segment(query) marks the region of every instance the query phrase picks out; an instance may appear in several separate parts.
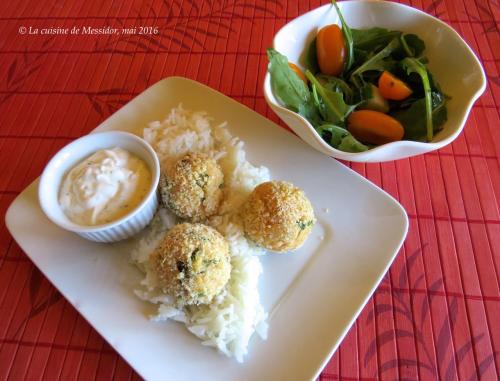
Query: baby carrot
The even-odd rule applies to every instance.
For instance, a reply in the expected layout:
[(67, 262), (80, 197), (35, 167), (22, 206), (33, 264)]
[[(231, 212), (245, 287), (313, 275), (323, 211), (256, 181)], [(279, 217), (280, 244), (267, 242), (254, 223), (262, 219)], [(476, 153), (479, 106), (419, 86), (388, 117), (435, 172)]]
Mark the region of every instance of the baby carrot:
[(317, 56), (318, 64), (321, 72), (328, 75), (337, 76), (342, 72), (346, 56), (346, 49), (342, 29), (336, 24), (324, 26), (318, 33), (316, 40)]
[(378, 145), (401, 140), (404, 135), (404, 129), (400, 122), (386, 114), (377, 111), (369, 110), (361, 110), (352, 112), (347, 121), (348, 123), (348, 129), (355, 138), (364, 143)]
[(394, 100), (402, 100), (406, 98), (411, 95), (412, 91), (404, 82), (397, 78), (387, 71), (384, 71), (380, 77), (378, 83), (378, 87), (381, 94), (385, 99)]

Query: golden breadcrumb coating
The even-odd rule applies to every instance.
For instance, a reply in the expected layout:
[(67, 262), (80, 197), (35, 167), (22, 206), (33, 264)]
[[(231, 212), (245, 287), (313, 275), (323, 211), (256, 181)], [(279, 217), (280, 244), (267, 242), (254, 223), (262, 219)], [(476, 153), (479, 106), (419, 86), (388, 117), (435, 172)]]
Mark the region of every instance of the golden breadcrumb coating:
[(175, 226), (167, 232), (163, 240), (150, 257), (150, 264), (157, 274), (163, 291), (175, 297), (180, 305), (205, 304), (210, 303), (214, 297), (220, 293), (230, 278), (231, 266), (230, 261), (229, 246), (225, 238), (213, 228), (202, 224), (181, 223)]
[(160, 180), (160, 191), (162, 203), (171, 210), (178, 216), (184, 219), (188, 219), (196, 222), (204, 220), (217, 212), (221, 200), (222, 194), (221, 188), (223, 183), (223, 174), (219, 165), (214, 159), (202, 153), (189, 153), (177, 161), (169, 164), (162, 173)]
[(245, 233), (252, 240), (259, 245), (269, 250), (277, 252), (284, 252), (296, 249), (302, 245), (311, 231), (316, 220), (314, 214), (313, 208), (303, 191), (289, 182), (281, 181), (270, 181), (258, 185), (253, 191), (243, 206), (242, 213)]

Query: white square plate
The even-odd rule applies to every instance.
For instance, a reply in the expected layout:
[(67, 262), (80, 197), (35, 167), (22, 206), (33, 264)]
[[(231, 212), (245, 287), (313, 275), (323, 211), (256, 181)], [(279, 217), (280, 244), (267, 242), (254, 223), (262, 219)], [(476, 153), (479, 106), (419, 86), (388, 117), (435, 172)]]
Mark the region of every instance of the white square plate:
[(299, 380), (312, 379), (320, 372), (379, 283), (400, 248), (407, 232), (408, 222), (404, 209), (389, 195), (339, 162), (320, 154), (291, 134), (243, 105), (199, 83), (179, 77), (170, 77), (159, 82), (145, 91), (100, 125), (96, 130), (123, 130), (139, 133), (149, 121), (164, 119), (171, 108), (181, 103), (190, 110), (206, 110), (217, 122), (228, 121), (230, 131), (245, 141), (249, 161), (256, 165), (265, 165), (270, 169), (272, 178), (291, 181), (305, 191), (314, 206), (318, 221), (306, 244), (294, 254), (264, 256), (262, 260), (264, 271), (260, 279), (260, 290), (263, 306), (270, 313), (268, 341), (253, 337), (245, 363), (241, 364), (218, 353), (214, 349), (205, 347), (180, 324), (174, 322), (154, 323), (146, 317), (153, 307), (135, 297), (133, 290), (141, 279), (141, 273), (127, 260), (133, 243), (129, 241), (116, 244), (97, 244), (60, 229), (48, 221), (39, 207), (36, 181), (20, 194), (9, 208), (6, 218), (7, 227), (17, 242), (36, 265), (64, 296), (140, 375), (149, 380), (178, 380), (201, 379), (226, 380)]

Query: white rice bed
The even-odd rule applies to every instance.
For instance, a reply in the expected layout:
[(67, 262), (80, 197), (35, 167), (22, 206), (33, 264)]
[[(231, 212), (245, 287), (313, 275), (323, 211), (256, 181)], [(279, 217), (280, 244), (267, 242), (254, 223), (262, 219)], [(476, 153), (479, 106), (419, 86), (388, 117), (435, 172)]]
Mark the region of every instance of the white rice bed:
[(228, 191), (219, 209), (219, 215), (211, 217), (208, 224), (217, 229), (228, 241), (230, 248), (232, 269), (230, 279), (225, 288), (210, 305), (194, 306), (181, 309), (176, 308), (172, 297), (161, 292), (155, 275), (148, 265), (148, 259), (163, 236), (178, 220), (168, 210), (161, 208), (150, 225), (138, 238), (136, 247), (132, 253), (132, 261), (144, 272), (145, 276), (135, 294), (140, 298), (157, 305), (157, 312), (150, 318), (155, 321), (164, 321), (170, 319), (184, 323), (189, 331), (202, 340), (202, 344), (214, 347), (224, 354), (241, 362), (246, 354), (249, 341), (255, 331), (264, 340), (267, 336), (267, 315), (260, 302), (258, 280), (263, 268), (258, 257), (265, 252), (245, 238), (240, 222), (235, 212), (255, 186), (270, 179), (269, 170), (264, 167), (255, 167), (246, 160), (243, 142), (237, 138), (232, 136), (224, 124), (214, 126), (205, 112), (190, 112), (180, 105), (171, 111), (168, 117), (162, 122), (152, 122), (149, 127), (144, 129), (144, 137), (153, 147), (162, 163), (177, 159), (189, 152), (204, 152), (215, 158), (220, 165), (224, 174), (224, 184)]

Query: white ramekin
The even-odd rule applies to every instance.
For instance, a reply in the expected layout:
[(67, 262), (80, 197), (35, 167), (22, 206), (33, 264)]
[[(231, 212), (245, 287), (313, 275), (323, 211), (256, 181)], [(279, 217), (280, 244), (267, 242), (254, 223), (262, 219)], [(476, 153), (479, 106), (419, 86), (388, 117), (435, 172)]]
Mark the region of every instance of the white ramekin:
[[(128, 238), (134, 235), (144, 228), (152, 219), (158, 206), (157, 188), (160, 174), (160, 167), (158, 158), (151, 146), (144, 140), (132, 134), (119, 131), (107, 131), (109, 132), (92, 133), (76, 140), (64, 147), (52, 158), (43, 171), (40, 181), (38, 191), (40, 206), (48, 218), (55, 224), (64, 229), (75, 233), (89, 240), (99, 242), (114, 242)], [(149, 191), (145, 199), (133, 210), (123, 217), (110, 223), (96, 226), (86, 226), (73, 223), (64, 213), (59, 204), (58, 198), (61, 182), (65, 174), (78, 163), (98, 150), (112, 147), (120, 147), (134, 154), (143, 160), (148, 166), (151, 172), (152, 178)]]

